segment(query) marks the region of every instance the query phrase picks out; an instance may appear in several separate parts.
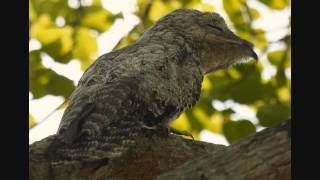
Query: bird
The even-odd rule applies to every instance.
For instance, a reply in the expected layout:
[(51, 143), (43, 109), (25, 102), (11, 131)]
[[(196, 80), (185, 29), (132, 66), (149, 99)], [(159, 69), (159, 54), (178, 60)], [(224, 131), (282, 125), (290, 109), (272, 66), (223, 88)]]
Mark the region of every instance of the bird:
[(258, 60), (252, 43), (234, 34), (228, 27), (225, 21), (219, 14), (212, 12), (203, 12), (191, 9), (177, 9), (161, 18), (140, 37), (135, 43), (102, 55), (85, 71), (71, 97), (69, 103), (63, 115), (56, 135), (63, 146), (56, 151), (65, 159), (74, 160), (94, 160), (103, 158), (110, 159), (122, 156), (127, 151), (135, 147), (136, 137), (146, 132), (179, 133), (183, 135), (188, 134), (170, 128), (170, 123), (187, 109), (192, 107), (199, 99), (201, 92), (201, 86), (204, 76), (239, 63), (246, 62), (252, 59)]

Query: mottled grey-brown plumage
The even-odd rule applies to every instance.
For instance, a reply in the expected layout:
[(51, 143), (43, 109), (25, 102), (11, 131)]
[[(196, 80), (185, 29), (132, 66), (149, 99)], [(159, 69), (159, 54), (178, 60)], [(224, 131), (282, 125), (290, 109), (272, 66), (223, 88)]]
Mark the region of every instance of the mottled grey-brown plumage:
[(156, 132), (168, 128), (168, 123), (174, 119), (187, 108), (192, 106), (200, 98), (201, 86), (204, 75), (229, 66), (251, 57), (257, 58), (250, 43), (234, 35), (227, 27), (223, 19), (217, 13), (205, 13), (194, 10), (176, 10), (161, 19), (152, 27), (134, 44), (101, 56), (88, 68), (82, 77), (76, 89), (71, 96), (70, 103), (64, 114), (57, 134), (60, 140), (65, 146), (57, 151), (66, 159), (79, 159), (88, 160), (101, 159), (100, 154), (108, 154), (105, 158), (111, 158), (119, 156), (127, 150), (134, 147), (136, 135), (148, 131)]

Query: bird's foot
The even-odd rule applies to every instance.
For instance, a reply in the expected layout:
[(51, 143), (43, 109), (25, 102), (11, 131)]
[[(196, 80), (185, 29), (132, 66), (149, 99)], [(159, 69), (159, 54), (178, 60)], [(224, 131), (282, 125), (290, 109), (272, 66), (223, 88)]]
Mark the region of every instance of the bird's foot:
[(194, 138), (192, 134), (190, 132), (186, 131), (178, 130), (174, 128), (165, 126), (157, 126), (153, 128), (145, 128), (146, 134), (156, 134), (162, 137), (168, 137), (170, 133), (180, 136), (186, 136), (192, 138), (193, 141), (194, 139)]
[(194, 141), (194, 139), (193, 135), (189, 132), (187, 131), (183, 131), (175, 129), (176, 128), (169, 127), (169, 132), (176, 135), (182, 136), (186, 136), (192, 138)]

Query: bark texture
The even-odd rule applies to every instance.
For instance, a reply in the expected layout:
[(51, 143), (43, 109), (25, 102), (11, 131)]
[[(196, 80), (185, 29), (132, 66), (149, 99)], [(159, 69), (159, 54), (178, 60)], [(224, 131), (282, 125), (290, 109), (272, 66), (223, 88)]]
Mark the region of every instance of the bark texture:
[(239, 142), (226, 148), (222, 151), (211, 152), (197, 159), (189, 161), (173, 171), (165, 174), (155, 179), (160, 180), (172, 179), (179, 180), (259, 180), (287, 180), (291, 179), (291, 146), (290, 123), (287, 122), (276, 127), (267, 129), (264, 131)]
[(152, 137), (142, 136), (138, 137), (138, 143), (135, 148), (123, 156), (113, 160), (112, 164), (109, 159), (103, 159), (91, 162), (85, 162), (72, 160), (63, 162), (63, 165), (55, 167), (53, 163), (53, 158), (50, 154), (50, 146), (53, 146), (55, 135), (46, 138), (40, 141), (33, 143), (29, 148), (29, 179), (42, 179), (105, 179), (122, 180), (126, 179), (130, 180), (153, 179), (162, 180), (166, 179), (189, 180), (205, 180), (209, 179), (220, 180), (244, 180), (291, 179), (290, 171), (291, 167), (291, 153), (290, 120), (271, 128), (266, 129), (254, 135), (240, 141), (228, 147), (199, 141), (194, 141), (171, 135), (165, 138), (154, 134)]

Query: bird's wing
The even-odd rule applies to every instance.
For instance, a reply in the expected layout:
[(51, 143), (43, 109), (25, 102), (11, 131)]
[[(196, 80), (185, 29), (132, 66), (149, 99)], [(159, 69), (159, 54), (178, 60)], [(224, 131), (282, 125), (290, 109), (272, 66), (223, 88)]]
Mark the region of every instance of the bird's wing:
[[(64, 114), (58, 132), (62, 138), (62, 140), (68, 144), (72, 143), (78, 138), (82, 136), (92, 137), (103, 136), (108, 136), (111, 130), (109, 128), (110, 124), (115, 123), (119, 123), (119, 121), (126, 121), (130, 112), (135, 111), (133, 103), (138, 104), (134, 96), (135, 89), (137, 88), (137, 82), (131, 78), (126, 80), (120, 80), (113, 83), (95, 85), (81, 88), (71, 101)], [(132, 113), (129, 118), (133, 118)]]
[(137, 98), (137, 90), (139, 82), (133, 78), (128, 78), (130, 79), (119, 80), (113, 83), (84, 88), (78, 92), (77, 96), (74, 96), (63, 117), (63, 121), (58, 132), (58, 137), (67, 145), (57, 150), (60, 156), (71, 159), (82, 159), (91, 160), (100, 159), (103, 157), (110, 159), (120, 156), (136, 143), (135, 139), (142, 130), (141, 121), (144, 116), (145, 105)]
[(74, 93), (78, 94), (70, 100), (69, 106), (66, 109), (62, 117), (62, 118), (58, 131), (58, 133), (64, 142), (68, 144), (72, 143), (76, 138), (78, 135), (83, 123), (92, 112), (94, 110), (95, 106), (95, 105), (94, 101), (90, 98), (90, 94), (94, 93), (96, 88), (98, 88), (98, 86), (93, 86), (89, 87), (83, 88), (78, 88)]
[[(84, 155), (89, 158), (93, 157), (89, 153), (104, 152), (107, 157), (112, 157), (116, 154), (120, 154), (136, 143), (135, 138), (146, 127), (155, 127), (162, 124), (163, 125), (178, 114), (182, 108), (178, 107), (179, 101), (174, 94), (169, 94), (175, 91), (170, 87), (174, 83), (169, 83), (168, 80), (173, 81), (168, 77), (171, 73), (170, 68), (174, 71), (174, 67), (167, 67), (165, 56), (160, 56), (157, 54), (149, 54), (143, 49), (135, 49), (139, 46), (132, 46), (132, 48), (128, 48), (126, 53), (113, 54), (100, 58), (86, 71), (71, 98), (70, 103), (64, 114), (58, 132), (58, 136), (68, 145), (63, 149), (64, 153), (68, 158), (83, 159)], [(148, 59), (148, 63), (142, 62)], [(163, 74), (168, 78), (162, 78)]]
[[(130, 47), (124, 49), (116, 51), (100, 56), (84, 73), (80, 80), (76, 89), (72, 94), (70, 98), (70, 102), (67, 108), (64, 113), (58, 130), (58, 134), (62, 135), (62, 140), (69, 144), (73, 142), (83, 131), (83, 124), (90, 122), (90, 116), (95, 115), (99, 112), (101, 117), (101, 114), (108, 114), (108, 118), (115, 118), (107, 112), (123, 103), (127, 100), (129, 100), (125, 98), (131, 93), (132, 89), (128, 89), (131, 91), (124, 92), (130, 84), (124, 85), (126, 84), (125, 80), (118, 80), (118, 82), (108, 83), (105, 82), (105, 79), (111, 68), (115, 62), (119, 61), (116, 57), (124, 51), (130, 49)], [(103, 107), (106, 111), (101, 112)], [(132, 81), (132, 77), (131, 79), (128, 81)]]

